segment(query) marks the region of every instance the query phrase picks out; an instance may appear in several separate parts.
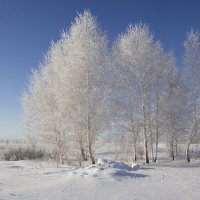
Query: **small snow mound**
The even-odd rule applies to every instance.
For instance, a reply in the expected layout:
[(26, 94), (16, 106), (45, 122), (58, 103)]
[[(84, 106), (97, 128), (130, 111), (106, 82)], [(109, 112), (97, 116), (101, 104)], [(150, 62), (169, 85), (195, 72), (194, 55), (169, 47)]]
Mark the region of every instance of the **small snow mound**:
[(127, 170), (130, 171), (134, 169), (132, 168), (128, 165), (122, 162), (115, 161), (103, 159), (98, 159), (97, 166), (98, 167), (103, 169), (112, 168), (124, 170)]
[(97, 164), (94, 164), (86, 167), (82, 167), (78, 169), (76, 169), (69, 175), (77, 175), (83, 177), (81, 178), (88, 177), (86, 178), (91, 177), (105, 178), (119, 181), (125, 178), (131, 178), (146, 177), (146, 175), (140, 174), (135, 174), (135, 170), (139, 169), (141, 167), (137, 164), (133, 164), (132, 167), (122, 162), (115, 161), (104, 159), (98, 159)]
[(135, 163), (132, 163), (132, 169), (134, 170), (136, 170), (140, 169), (140, 165)]

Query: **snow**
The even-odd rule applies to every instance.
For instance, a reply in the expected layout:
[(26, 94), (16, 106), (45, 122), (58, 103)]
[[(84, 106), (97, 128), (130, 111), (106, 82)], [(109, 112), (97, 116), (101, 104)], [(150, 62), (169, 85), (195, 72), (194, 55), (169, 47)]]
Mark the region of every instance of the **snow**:
[(140, 167), (140, 165), (135, 163), (132, 163), (132, 169), (134, 170), (138, 170)]
[(129, 171), (133, 169), (128, 165), (122, 162), (114, 161), (106, 159), (98, 159), (97, 163), (97, 167), (99, 167), (103, 169), (110, 168), (114, 168), (123, 170), (127, 170)]
[(99, 159), (96, 165), (91, 165), (84, 167), (75, 167), (63, 165), (62, 167), (58, 168), (49, 163), (38, 161), (0, 161), (0, 200), (14, 200), (18, 199), (39, 200), (79, 200), (83, 199), (92, 200), (124, 200), (142, 200), (146, 199), (151, 200), (174, 200), (178, 199), (185, 200), (200, 200), (200, 160), (195, 160), (190, 165), (181, 159), (173, 162), (168, 160), (163, 160), (157, 163), (152, 163), (148, 165), (142, 164), (132, 164), (132, 166), (121, 162), (104, 159)]

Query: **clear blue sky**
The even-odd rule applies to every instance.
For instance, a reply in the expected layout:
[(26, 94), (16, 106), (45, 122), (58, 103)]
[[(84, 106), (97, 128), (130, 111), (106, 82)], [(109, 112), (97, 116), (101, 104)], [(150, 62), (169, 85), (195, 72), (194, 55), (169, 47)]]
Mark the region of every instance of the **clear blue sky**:
[(38, 66), (49, 46), (51, 40), (57, 40), (62, 29), (69, 27), (77, 12), (81, 12), (85, 9), (90, 9), (93, 14), (98, 17), (98, 20), (103, 29), (107, 31), (109, 39), (112, 41), (129, 23), (143, 22), (149, 25), (156, 39), (160, 39), (166, 50), (173, 50), (180, 66), (183, 53), (183, 49), (182, 45), (186, 33), (192, 27), (195, 29), (200, 29), (200, 0), (0, 0), (0, 91), (0, 137), (12, 136), (16, 136), (20, 135), (20, 114), (21, 110), (19, 100), (19, 98), (27, 82), (27, 78), (30, 73), (31, 69)]

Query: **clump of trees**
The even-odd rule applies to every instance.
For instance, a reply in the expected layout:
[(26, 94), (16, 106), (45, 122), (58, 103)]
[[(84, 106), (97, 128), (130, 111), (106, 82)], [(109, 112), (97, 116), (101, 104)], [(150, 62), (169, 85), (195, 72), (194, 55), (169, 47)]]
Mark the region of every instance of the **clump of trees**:
[(151, 158), (155, 163), (158, 158), (158, 145), (161, 139), (167, 141), (173, 160), (179, 141), (186, 143), (186, 158), (190, 161), (189, 149), (195, 138), (199, 138), (199, 107), (200, 47), (199, 32), (190, 31), (184, 43), (185, 49), (184, 61), (185, 65), (183, 72), (177, 69), (175, 59), (171, 52), (165, 52), (160, 42), (155, 40), (147, 25), (141, 24), (129, 25), (125, 32), (119, 35), (110, 49), (108, 45), (108, 41), (106, 35), (99, 27), (96, 19), (88, 10), (77, 16), (70, 28), (62, 33), (60, 40), (52, 43), (41, 65), (33, 71), (29, 79), (28, 85), (22, 96), (23, 118), (22, 122), (23, 131), (34, 141), (40, 140), (54, 157), (58, 165), (74, 157), (84, 161), (90, 159), (93, 164), (95, 163), (95, 146), (102, 133), (110, 130), (111, 124), (115, 131), (112, 137), (121, 136), (128, 147), (133, 149), (133, 158), (136, 162), (141, 141), (143, 141), (145, 160), (148, 164)]

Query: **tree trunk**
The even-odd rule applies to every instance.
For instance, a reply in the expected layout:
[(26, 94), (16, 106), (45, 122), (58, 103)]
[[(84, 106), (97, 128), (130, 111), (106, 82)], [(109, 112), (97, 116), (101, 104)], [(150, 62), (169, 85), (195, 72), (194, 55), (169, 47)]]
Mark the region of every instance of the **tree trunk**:
[(187, 147), (186, 150), (186, 158), (189, 163), (190, 161), (190, 145), (192, 142), (193, 137), (197, 134), (198, 128), (198, 123), (197, 108), (195, 95), (193, 101), (194, 116), (195, 122), (194, 120), (194, 125), (189, 136), (188, 141)]
[(186, 158), (189, 164), (190, 160), (190, 152), (189, 151), (190, 143), (188, 143), (186, 150)]
[(175, 142), (171, 141), (171, 156), (173, 161), (175, 159), (174, 150), (174, 143)]
[(92, 162), (92, 164), (95, 164), (95, 160), (92, 152), (92, 147), (93, 146), (89, 145), (89, 156)]
[(156, 138), (155, 151), (155, 156), (153, 160), (153, 162), (157, 162), (158, 146), (159, 140), (159, 132), (158, 121), (158, 117), (157, 115), (156, 124)]
[(135, 141), (134, 148), (134, 161), (137, 161), (137, 154), (136, 143)]
[(151, 142), (151, 151), (152, 157), (152, 161), (154, 161), (154, 155), (153, 142)]
[(151, 119), (149, 120), (149, 124), (150, 138), (150, 145), (151, 149), (152, 159), (154, 162), (154, 149), (153, 144), (154, 146), (153, 141), (153, 135), (151, 125)]
[(81, 147), (81, 160), (83, 161), (87, 161), (87, 157), (83, 147)]
[(146, 163), (149, 163), (148, 148), (147, 136), (146, 123), (146, 114), (145, 107), (144, 103), (145, 104), (144, 100), (145, 100), (144, 88), (142, 86), (142, 105), (143, 121), (143, 129), (144, 139), (144, 143), (145, 159)]
[(133, 89), (129, 84), (128, 88), (129, 104), (129, 116), (131, 124), (131, 131), (133, 135), (134, 141), (134, 161), (138, 160), (137, 159), (137, 139), (136, 132), (134, 124), (134, 109), (133, 94), (134, 94), (131, 89)]
[[(155, 156), (153, 160), (153, 162), (156, 162), (157, 160), (158, 147), (159, 137), (159, 92), (157, 88), (156, 97), (156, 137), (155, 152)], [(157, 84), (159, 84), (158, 77), (157, 79)]]
[(89, 102), (90, 94), (90, 75), (89, 77), (90, 73), (89, 66), (87, 66), (87, 106), (86, 104), (87, 108), (87, 134), (88, 150), (89, 156), (91, 160), (92, 164), (95, 164), (95, 160), (92, 152), (92, 148), (91, 133), (91, 125), (90, 110), (90, 100)]
[(175, 155), (178, 156), (178, 141), (176, 135), (175, 138)]
[(158, 142), (156, 140), (155, 152), (155, 156), (153, 160), (153, 162), (157, 162), (157, 158), (158, 148)]
[(59, 154), (57, 149), (56, 156), (56, 167), (58, 168), (60, 163), (59, 162)]
[(92, 164), (95, 164), (95, 161), (92, 150), (92, 145), (90, 133), (91, 129), (90, 131), (90, 119), (88, 116), (87, 130), (88, 128), (87, 132), (88, 130), (87, 134), (88, 146), (88, 150), (89, 156), (91, 160)]
[(145, 158), (147, 164), (148, 163), (149, 163), (148, 150), (148, 145), (146, 141), (145, 143), (145, 152), (146, 160)]

